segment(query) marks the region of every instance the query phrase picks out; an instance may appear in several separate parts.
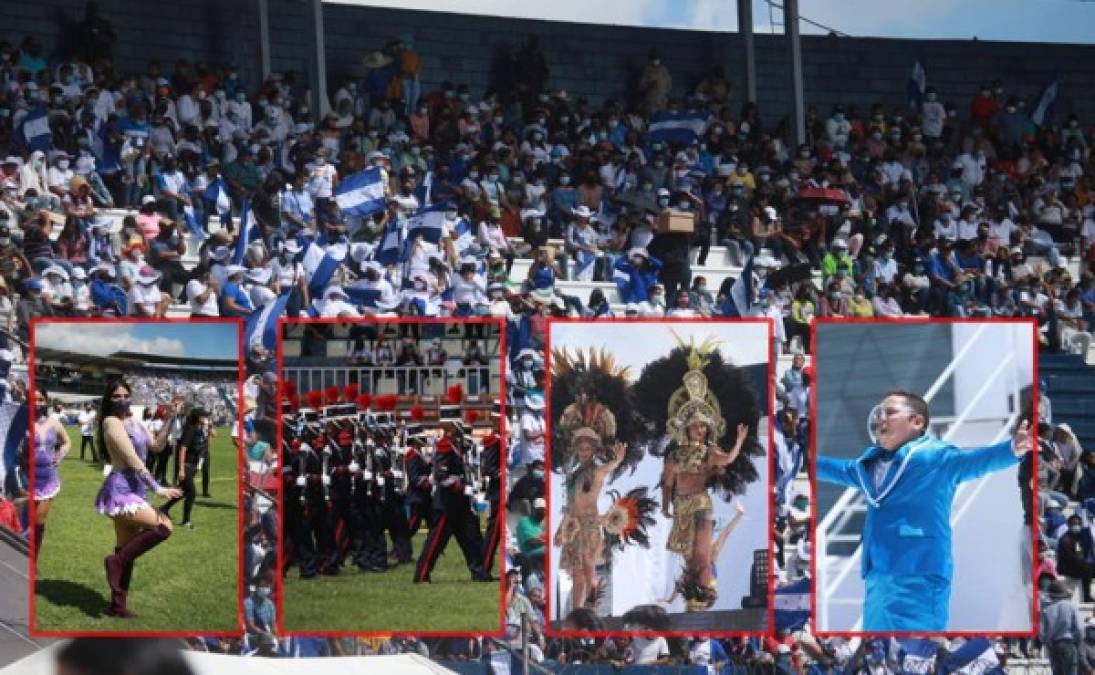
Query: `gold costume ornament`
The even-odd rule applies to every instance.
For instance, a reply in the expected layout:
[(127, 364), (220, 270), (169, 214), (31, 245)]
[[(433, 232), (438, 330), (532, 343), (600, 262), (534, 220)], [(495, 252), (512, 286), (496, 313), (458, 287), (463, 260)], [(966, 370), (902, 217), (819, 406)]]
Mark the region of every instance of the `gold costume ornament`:
[[(696, 421), (703, 422), (709, 428), (706, 443), (714, 443), (726, 433), (726, 422), (721, 412), (719, 401), (709, 388), (707, 379), (703, 372), (709, 361), (708, 355), (717, 347), (718, 341), (710, 339), (698, 345), (689, 344), (688, 371), (682, 376), (683, 384), (670, 397), (668, 407), (667, 433), (678, 444), (678, 453), (686, 446), (696, 445), (688, 437), (688, 425)], [(695, 451), (689, 450), (685, 452), (687, 465), (681, 468), (686, 471), (697, 471), (701, 468), (696, 464)], [(678, 336), (678, 344), (685, 346)]]

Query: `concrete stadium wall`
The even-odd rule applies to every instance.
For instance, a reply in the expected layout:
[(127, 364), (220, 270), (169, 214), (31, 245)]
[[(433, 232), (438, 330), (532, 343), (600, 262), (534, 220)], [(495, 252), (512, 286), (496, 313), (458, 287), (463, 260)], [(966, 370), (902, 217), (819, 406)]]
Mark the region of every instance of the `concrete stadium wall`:
[[(674, 89), (680, 94), (691, 88), (714, 63), (722, 63), (741, 96), (743, 77), (738, 34), (577, 24), (339, 5), (324, 5), (328, 66), (332, 87), (342, 77), (358, 74), (362, 57), (394, 36), (413, 35), (424, 61), (423, 92), (446, 80), (468, 84), (476, 96), (490, 84), (495, 56), (508, 45), (521, 43), (529, 33), (540, 37), (551, 73), (550, 86), (595, 100), (624, 96), (636, 79), (651, 46), (659, 47), (674, 77)], [(1044, 85), (1055, 76), (1060, 78), (1059, 118), (1071, 110), (1089, 119), (1095, 118), (1095, 46), (948, 40), (942, 41), (803, 36), (803, 47), (807, 102), (826, 114), (834, 103), (904, 105), (906, 81), (914, 60), (920, 60), (944, 100), (954, 100), (963, 111), (978, 84), (1002, 78), (1007, 90), (1035, 100)], [(115, 58), (123, 69), (142, 69), (147, 58), (160, 58), (168, 69), (175, 59), (183, 57), (215, 64), (236, 61), (246, 82), (256, 82), (259, 58), (257, 0), (175, 0), (171, 3), (134, 0), (100, 0), (100, 13), (112, 22), (120, 36)], [(309, 7), (305, 0), (269, 0), (273, 69), (294, 69), (304, 81), (312, 53)], [(30, 31), (40, 36), (49, 51), (62, 31), (56, 17), (61, 11), (78, 21), (83, 15), (84, 0), (54, 0), (36, 3), (19, 0), (0, 4), (0, 36), (17, 41)], [(774, 122), (787, 113), (789, 72), (782, 36), (756, 35), (758, 101), (767, 121)]]

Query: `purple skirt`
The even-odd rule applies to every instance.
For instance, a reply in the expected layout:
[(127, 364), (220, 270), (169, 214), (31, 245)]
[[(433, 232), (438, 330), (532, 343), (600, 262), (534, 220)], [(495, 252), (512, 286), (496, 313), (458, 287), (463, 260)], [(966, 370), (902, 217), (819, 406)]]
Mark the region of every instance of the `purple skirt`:
[(120, 473), (112, 471), (106, 478), (96, 498), (96, 509), (100, 514), (113, 517), (122, 514), (133, 514), (150, 505), (145, 496), (145, 486), (134, 469), (127, 469)]
[(35, 481), (34, 496), (34, 500), (41, 501), (52, 499), (59, 493), (61, 485), (58, 471), (51, 466), (44, 468), (36, 466), (34, 477)]

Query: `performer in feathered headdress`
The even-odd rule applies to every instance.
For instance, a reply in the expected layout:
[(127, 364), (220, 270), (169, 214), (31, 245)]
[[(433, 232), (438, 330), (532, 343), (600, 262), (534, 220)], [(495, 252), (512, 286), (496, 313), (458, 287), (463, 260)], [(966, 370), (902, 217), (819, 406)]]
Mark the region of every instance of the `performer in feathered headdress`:
[[(752, 458), (764, 454), (755, 436), (760, 413), (756, 395), (744, 371), (722, 360), (715, 341), (685, 344), (678, 339), (678, 347), (667, 357), (651, 363), (645, 368), (633, 391), (633, 397), (640, 414), (650, 422), (657, 435), (651, 442), (652, 453), (665, 456), (662, 477), (662, 515), (674, 521), (666, 549), (682, 555), (684, 571), (676, 589), (685, 597), (687, 611), (699, 611), (710, 608), (717, 598), (717, 585), (713, 568), (713, 504), (709, 489), (714, 488), (726, 498), (743, 493), (747, 484), (759, 478)], [(667, 397), (666, 382), (683, 382)]]

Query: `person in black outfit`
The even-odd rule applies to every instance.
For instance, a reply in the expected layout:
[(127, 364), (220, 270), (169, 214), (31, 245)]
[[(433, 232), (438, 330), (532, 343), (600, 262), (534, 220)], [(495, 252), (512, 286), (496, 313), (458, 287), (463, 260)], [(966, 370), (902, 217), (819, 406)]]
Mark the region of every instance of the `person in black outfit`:
[[(662, 261), (663, 265), (659, 273), (659, 278), (665, 289), (665, 297), (668, 302), (675, 302), (677, 297), (677, 291), (682, 288), (687, 289), (691, 283), (690, 250), (691, 234), (667, 232), (655, 235), (648, 246), (648, 250), (650, 255)], [(667, 303), (667, 309), (672, 309)]]
[(507, 500), (507, 511), (526, 514), (531, 512), (532, 504), (535, 499), (545, 496), (545, 468), (544, 461), (540, 459), (531, 461), (528, 471), (513, 485)]
[(430, 481), (433, 487), (432, 504), (434, 521), (418, 561), (414, 578), (415, 583), (430, 582), (430, 575), (451, 536), (456, 538), (474, 581), (490, 581), (479, 562), (483, 547), (478, 516), (473, 510), (471, 498), (466, 492), (466, 469), (461, 438), (447, 435), (439, 439), (434, 452)]
[(333, 575), (338, 573), (358, 527), (353, 512), (353, 497), (357, 487), (355, 483), (356, 462), (354, 457), (353, 432), (346, 428), (341, 428), (333, 421), (328, 423), (326, 431), (327, 447), (329, 451), (328, 468), (330, 479), (328, 493), (330, 502), (329, 527), (333, 532), (334, 546), (330, 553), (333, 561), (321, 573)]
[(433, 527), (433, 515), (430, 480), (431, 471), (429, 462), (421, 455), (422, 441), (417, 438), (408, 438), (408, 445), (404, 457), (404, 470), (407, 474), (408, 486), (405, 502), (409, 508), (408, 530), (409, 536), (413, 537), (419, 530), (424, 520), (428, 529)]
[[(310, 449), (305, 447), (301, 438), (294, 438), (283, 447), (282, 477), (283, 483), (283, 516), (284, 520), (283, 543), (285, 552), (283, 574), (287, 573), (289, 562), (295, 562), (298, 566), (301, 579), (310, 579), (316, 576), (316, 544), (307, 514), (307, 502), (308, 458), (313, 454)], [(289, 438), (289, 429), (286, 429), (286, 437)], [(288, 555), (291, 550), (292, 556)]]
[(502, 535), (502, 522), (499, 518), (500, 510), (501, 475), (500, 470), (502, 463), (502, 439), (492, 432), (483, 438), (480, 460), (481, 472), (483, 477), (485, 496), (489, 506), (489, 516), (484, 541), (482, 560), (482, 568), (485, 575), (491, 576), (495, 558)]
[(363, 440), (358, 450), (360, 457), (360, 467), (357, 473), (359, 478), (355, 493), (354, 510), (354, 531), (353, 556), (354, 562), (363, 572), (382, 572), (387, 570), (387, 553), (384, 535), (384, 511), (386, 494), (383, 486), (379, 485), (378, 477), (381, 472), (372, 435), (378, 430), (374, 424), (362, 433)]
[(392, 547), (389, 556), (389, 563), (402, 564), (412, 562), (410, 534), (408, 527), (402, 483), (403, 479), (395, 473), (396, 468), (394, 462), (395, 450), (393, 445), (394, 439), (390, 433), (384, 433), (375, 447), (370, 449), (374, 452), (374, 466), (378, 474), (378, 487), (383, 497), (380, 506), (379, 513), (382, 530), (387, 532)]
[(207, 451), (209, 439), (208, 422), (208, 413), (204, 408), (194, 407), (187, 417), (178, 449), (178, 458), (179, 470), (177, 479), (183, 490), (183, 495), (169, 500), (161, 509), (165, 515), (170, 515), (170, 510), (180, 499), (184, 502), (182, 526), (192, 529), (191, 512), (196, 496), (194, 480), (202, 464), (207, 461)]
[(1058, 572), (1068, 577), (1080, 580), (1084, 604), (1092, 602), (1091, 587), (1094, 566), (1086, 561), (1092, 556), (1093, 543), (1090, 531), (1084, 528), (1080, 516), (1073, 515), (1068, 518), (1068, 531), (1059, 538), (1057, 550)]

